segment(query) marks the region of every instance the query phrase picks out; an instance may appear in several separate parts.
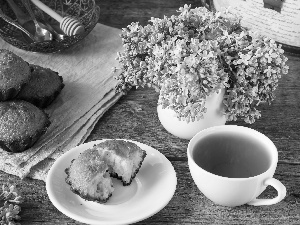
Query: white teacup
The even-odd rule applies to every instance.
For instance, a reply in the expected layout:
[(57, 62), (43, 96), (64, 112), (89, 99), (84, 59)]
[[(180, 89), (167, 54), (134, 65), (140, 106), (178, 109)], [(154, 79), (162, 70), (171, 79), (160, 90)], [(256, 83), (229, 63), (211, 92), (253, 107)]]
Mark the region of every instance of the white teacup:
[[(201, 192), (208, 198), (217, 204), (232, 207), (246, 204), (258, 206), (259, 205), (269, 205), (278, 203), (286, 196), (286, 188), (282, 183), (273, 177), (277, 166), (278, 158), (278, 154), (277, 149), (271, 140), (261, 133), (252, 129), (240, 126), (230, 125), (222, 125), (213, 127), (203, 130), (198, 133), (190, 140), (187, 151), (188, 161), (190, 172), (194, 181)], [(269, 185), (273, 186), (278, 192), (277, 198), (269, 199), (256, 199), (265, 189)]]

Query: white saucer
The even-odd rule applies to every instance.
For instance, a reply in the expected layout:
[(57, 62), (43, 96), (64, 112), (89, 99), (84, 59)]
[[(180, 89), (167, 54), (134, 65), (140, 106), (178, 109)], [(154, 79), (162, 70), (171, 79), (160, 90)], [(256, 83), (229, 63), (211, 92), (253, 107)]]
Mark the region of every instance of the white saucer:
[(135, 143), (147, 152), (147, 154), (137, 175), (129, 186), (123, 186), (119, 180), (113, 178), (113, 183), (115, 189), (112, 196), (107, 203), (103, 204), (90, 201), (86, 201), (77, 195), (70, 191), (70, 187), (65, 181), (66, 175), (65, 170), (70, 164), (72, 159), (77, 158), (80, 153), (98, 143), (105, 140), (99, 140), (80, 145), (67, 152), (57, 159), (49, 171), (46, 182), (46, 187), (49, 198), (55, 207), (63, 213), (71, 218), (80, 222), (94, 225), (127, 224), (138, 222), (153, 215), (166, 206), (174, 194), (177, 183), (176, 173), (171, 163), (163, 154), (151, 147), (141, 143), (133, 141), (130, 142)]

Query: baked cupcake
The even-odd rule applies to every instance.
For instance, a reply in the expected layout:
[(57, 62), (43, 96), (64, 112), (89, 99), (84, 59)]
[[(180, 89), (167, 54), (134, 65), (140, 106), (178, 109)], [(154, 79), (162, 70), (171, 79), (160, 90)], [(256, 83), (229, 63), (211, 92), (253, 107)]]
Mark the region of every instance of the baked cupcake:
[(30, 103), (25, 101), (19, 100), (12, 100), (10, 101), (0, 102), (0, 148), (10, 152), (22, 152), (30, 147), (45, 133), (47, 129), (50, 124), (47, 114), (42, 110)]
[(14, 98), (18, 93), (21, 89), (24, 84), (27, 83), (31, 75), (29, 66), (27, 62), (26, 62), (20, 57), (6, 49), (0, 49), (0, 101), (3, 101)]
[(66, 181), (70, 186), (70, 190), (82, 197), (83, 199), (102, 203), (106, 202), (113, 193), (114, 190), (112, 181), (110, 177), (115, 177), (122, 180), (124, 186), (131, 184), (132, 180), (138, 172), (147, 153), (134, 143), (121, 140), (107, 140), (96, 145), (80, 154), (78, 158), (73, 160), (70, 166), (65, 171), (67, 175)]
[(120, 179), (123, 183), (124, 186), (130, 185), (132, 181), (135, 177), (139, 170), (146, 155), (146, 151), (142, 149), (134, 143), (128, 141), (122, 140), (107, 140), (98, 144), (93, 147), (94, 149), (98, 150), (99, 154), (104, 161), (111, 167), (110, 172), (111, 176)]
[(59, 95), (64, 86), (62, 77), (58, 75), (58, 73), (48, 68), (44, 68), (40, 66), (30, 64), (31, 74), (30, 80), (27, 84), (23, 86), (21, 90), (18, 94), (16, 98), (30, 102), (40, 108), (44, 108), (51, 104), (55, 98)]
[(70, 190), (81, 197), (86, 200), (93, 201), (101, 203), (105, 203), (110, 197), (114, 189), (112, 181), (110, 177), (108, 165), (102, 160), (97, 150), (92, 149), (88, 149), (79, 155), (77, 159), (73, 160), (69, 168), (65, 170), (68, 176), (65, 181), (70, 185)]

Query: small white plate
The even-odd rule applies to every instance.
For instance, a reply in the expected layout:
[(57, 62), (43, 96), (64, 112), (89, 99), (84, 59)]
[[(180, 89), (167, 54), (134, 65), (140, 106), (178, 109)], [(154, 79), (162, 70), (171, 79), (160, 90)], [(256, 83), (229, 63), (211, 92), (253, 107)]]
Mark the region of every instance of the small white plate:
[(163, 154), (151, 147), (135, 141), (131, 141), (147, 152), (147, 154), (137, 175), (129, 186), (123, 186), (121, 181), (113, 178), (113, 182), (115, 190), (107, 203), (103, 204), (85, 200), (72, 192), (69, 186), (65, 181), (66, 175), (65, 170), (70, 164), (72, 159), (77, 158), (80, 153), (96, 144), (104, 141), (104, 139), (83, 144), (76, 147), (67, 152), (57, 159), (49, 171), (46, 182), (46, 187), (49, 198), (55, 207), (63, 213), (73, 219), (83, 223), (96, 225), (124, 224), (128, 224), (137, 222), (147, 218), (153, 215), (165, 207), (171, 199), (175, 191), (177, 183), (176, 173), (171, 163)]

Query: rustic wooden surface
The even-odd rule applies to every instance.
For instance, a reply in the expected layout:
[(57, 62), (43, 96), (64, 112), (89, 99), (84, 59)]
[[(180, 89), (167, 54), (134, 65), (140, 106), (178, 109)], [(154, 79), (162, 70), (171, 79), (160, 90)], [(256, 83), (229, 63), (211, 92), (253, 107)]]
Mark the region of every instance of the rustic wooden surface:
[[(262, 118), (252, 125), (248, 125), (241, 121), (229, 123), (250, 127), (267, 135), (277, 146), (279, 153), (279, 163), (275, 175), (287, 188), (287, 197), (281, 202), (272, 206), (255, 207), (246, 205), (234, 208), (224, 207), (216, 205), (209, 200), (198, 190), (191, 177), (188, 168), (186, 153), (188, 141), (177, 138), (166, 132), (159, 122), (156, 111), (157, 93), (150, 89), (143, 89), (133, 90), (127, 95), (121, 98), (101, 119), (87, 140), (90, 141), (105, 138), (125, 138), (144, 143), (153, 147), (165, 155), (171, 162), (177, 174), (178, 183), (174, 196), (166, 207), (151, 217), (136, 224), (300, 224), (300, 134), (299, 130), (300, 124), (300, 57), (288, 56), (290, 69), (289, 74), (281, 78), (276, 94), (276, 99), (271, 106), (263, 106), (259, 108), (262, 112)], [(143, 26), (152, 17), (161, 17), (175, 13), (178, 8), (186, 3), (196, 7), (201, 5), (201, 0), (141, 0), (137, 1), (129, 0), (100, 0), (96, 2), (101, 6), (101, 16), (99, 22), (114, 27), (121, 28), (135, 21), (139, 21)], [(47, 195), (44, 182), (30, 179), (21, 180), (16, 177), (0, 172), (0, 184), (9, 180), (17, 184), (25, 198), (20, 215), (22, 225), (34, 225), (81, 224), (64, 215), (53, 206)], [(260, 197), (271, 198), (276, 195), (276, 191), (270, 187)]]

